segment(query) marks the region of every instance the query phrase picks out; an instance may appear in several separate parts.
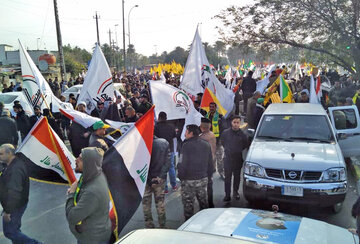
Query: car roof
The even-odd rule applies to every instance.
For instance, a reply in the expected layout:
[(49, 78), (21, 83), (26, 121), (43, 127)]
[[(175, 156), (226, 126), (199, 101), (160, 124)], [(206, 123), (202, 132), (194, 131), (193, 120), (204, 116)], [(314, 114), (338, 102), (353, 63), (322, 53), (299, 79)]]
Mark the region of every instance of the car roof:
[[(239, 235), (235, 232), (240, 226), (242, 230), (251, 229), (253, 230), (248, 233), (263, 233), (264, 229), (260, 228), (259, 232), (251, 226), (252, 222), (257, 221), (257, 218), (254, 218), (254, 212), (261, 212), (262, 215), (270, 215), (275, 213), (263, 210), (256, 210), (244, 208), (210, 208), (199, 212), (193, 216), (179, 227), (178, 230), (217, 235), (227, 237), (231, 237), (238, 240), (243, 240), (260, 241), (252, 235)], [(330, 244), (345, 243), (353, 243), (353, 236), (348, 230), (322, 221), (286, 214), (279, 212), (279, 215), (286, 218), (285, 225), (287, 227), (286, 220), (291, 223), (300, 222), (297, 228), (298, 228), (295, 241), (296, 244), (315, 243), (326, 243)], [(294, 226), (283, 231), (286, 233), (283, 237), (288, 237), (293, 234)], [(272, 243), (271, 240), (262, 240), (261, 243)], [(248, 217), (250, 217), (251, 221), (250, 222)]]
[(321, 104), (300, 103), (274, 103), (269, 105), (269, 107), (265, 110), (264, 114), (267, 115), (271, 115), (271, 114), (275, 115), (279, 114), (280, 115), (288, 114), (311, 115), (327, 115), (326, 111), (324, 109)]
[(140, 243), (145, 244), (170, 244), (168, 243), (175, 244), (193, 243), (202, 244), (207, 244), (212, 243), (217, 244), (221, 243), (222, 244), (248, 244), (259, 243), (252, 241), (242, 240), (216, 235), (200, 233), (184, 231), (165, 229), (140, 229), (131, 232), (119, 240), (116, 244), (122, 243), (127, 244), (136, 244)]

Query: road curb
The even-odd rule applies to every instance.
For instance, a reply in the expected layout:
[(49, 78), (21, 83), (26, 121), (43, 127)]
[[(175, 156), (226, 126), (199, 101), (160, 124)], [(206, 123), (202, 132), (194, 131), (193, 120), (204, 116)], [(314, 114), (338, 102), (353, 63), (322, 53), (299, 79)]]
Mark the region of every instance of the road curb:
[(351, 159), (350, 168), (356, 180), (356, 186), (357, 194), (360, 195), (360, 161), (355, 157), (351, 157)]

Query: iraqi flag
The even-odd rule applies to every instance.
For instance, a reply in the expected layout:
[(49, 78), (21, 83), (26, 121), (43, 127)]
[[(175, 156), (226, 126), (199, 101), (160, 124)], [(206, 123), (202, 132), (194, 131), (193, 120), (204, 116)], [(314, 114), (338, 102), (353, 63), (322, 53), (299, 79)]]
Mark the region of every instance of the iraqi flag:
[(153, 141), (154, 123), (154, 105), (147, 113), (136, 122), (134, 126), (129, 129), (126, 134), (119, 138), (106, 153), (104, 157), (102, 169), (106, 177), (111, 195), (112, 207), (110, 214), (113, 224), (114, 234), (117, 237), (136, 211), (142, 200), (146, 184), (148, 173), (151, 155)]
[(75, 165), (75, 158), (69, 151), (65, 145), (49, 125), (46, 117), (41, 117), (33, 127), (17, 150), (17, 151), (26, 162), (29, 172), (30, 177), (36, 180), (43, 181), (50, 183), (59, 183), (70, 184), (74, 182), (77, 178), (74, 173)]

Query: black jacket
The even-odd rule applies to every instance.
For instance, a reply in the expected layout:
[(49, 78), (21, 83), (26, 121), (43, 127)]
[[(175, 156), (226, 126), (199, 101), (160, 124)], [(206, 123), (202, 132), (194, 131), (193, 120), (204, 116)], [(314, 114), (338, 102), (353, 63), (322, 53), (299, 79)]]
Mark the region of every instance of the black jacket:
[(166, 179), (167, 175), (167, 171), (168, 172), (171, 165), (169, 146), (169, 144), (165, 139), (161, 138), (154, 137), (150, 164), (147, 181), (148, 184), (151, 185), (151, 179), (154, 178), (159, 177), (163, 179)]
[(246, 136), (241, 129), (235, 131), (231, 128), (227, 128), (222, 134), (220, 139), (222, 144), (224, 148), (225, 156), (229, 158), (234, 158), (234, 157), (238, 158), (242, 158), (242, 151), (246, 148), (248, 148), (248, 140)]
[(80, 155), (82, 149), (86, 147), (88, 148), (90, 135), (86, 138), (84, 136), (85, 133), (88, 132), (83, 126), (73, 121), (69, 129), (69, 133), (68, 138), (70, 142), (71, 148), (74, 156), (77, 157)]
[(12, 119), (8, 117), (0, 117), (0, 128), (3, 128), (1, 129), (0, 130), (0, 145), (7, 143), (14, 144), (12, 145), (17, 145), (18, 143), (18, 135), (16, 122)]
[(27, 135), (31, 128), (31, 126), (29, 118), (25, 113), (26, 112), (22, 111), (17, 114), (16, 119), (17, 128), (20, 132), (22, 139), (24, 139), (26, 135)]
[(241, 85), (241, 89), (242, 89), (244, 94), (253, 94), (255, 92), (256, 88), (256, 83), (255, 79), (254, 79), (251, 77), (247, 76), (243, 81)]
[(27, 169), (25, 163), (17, 157), (16, 156), (14, 160), (7, 167), (4, 171), (0, 177), (0, 201), (3, 208), (6, 213), (11, 213), (16, 210), (24, 206), (28, 202), (29, 192), (29, 179)]
[(206, 141), (198, 137), (192, 137), (192, 138), (185, 140), (180, 151), (180, 161), (178, 165), (178, 176), (180, 180), (198, 180), (207, 177), (211, 177), (214, 170), (212, 154), (211, 148), (210, 144)]
[(155, 136), (166, 139), (169, 144), (170, 150), (171, 152), (175, 151), (173, 149), (174, 147), (173, 138), (176, 138), (176, 133), (175, 128), (173, 125), (166, 121), (160, 121), (155, 125), (154, 132)]

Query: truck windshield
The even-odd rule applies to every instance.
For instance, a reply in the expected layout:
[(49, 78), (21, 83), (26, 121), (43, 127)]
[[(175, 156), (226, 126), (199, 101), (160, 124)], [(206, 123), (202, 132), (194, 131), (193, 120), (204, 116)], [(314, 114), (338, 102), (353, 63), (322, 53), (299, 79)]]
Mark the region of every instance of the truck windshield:
[(326, 116), (308, 115), (265, 115), (262, 121), (256, 138), (262, 139), (277, 140), (293, 141), (298, 140), (302, 140), (312, 142), (325, 142), (329, 143), (334, 142), (334, 137), (327, 119), (326, 120)]

